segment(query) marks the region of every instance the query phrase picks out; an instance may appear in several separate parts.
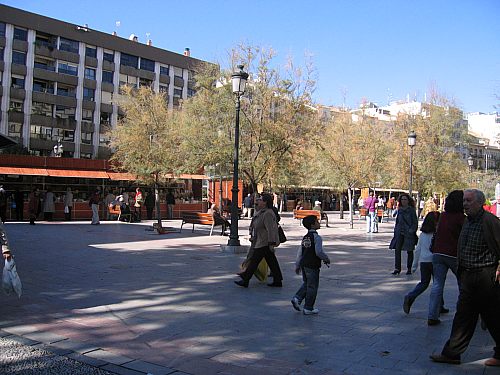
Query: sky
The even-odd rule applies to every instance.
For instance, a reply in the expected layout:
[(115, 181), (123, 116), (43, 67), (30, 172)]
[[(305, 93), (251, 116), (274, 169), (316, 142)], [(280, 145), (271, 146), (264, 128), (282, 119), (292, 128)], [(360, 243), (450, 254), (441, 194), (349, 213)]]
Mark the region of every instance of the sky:
[(290, 55), (296, 64), (303, 64), (306, 56), (311, 56), (316, 69), (317, 83), (314, 99), (317, 104), (331, 105), (357, 107), (362, 100), (368, 100), (384, 106), (391, 100), (423, 100), (432, 87), (451, 100), (466, 112), (493, 112), (500, 103), (500, 0), (428, 0), (410, 1), (388, 0), (257, 0), (242, 2), (215, 0), (164, 0), (160, 1), (92, 0), (59, 1), (55, 0), (4, 1), (0, 3), (79, 25), (88, 24), (90, 28), (109, 33), (117, 31), (118, 35), (126, 38), (134, 32), (144, 44), (148, 34), (156, 47), (182, 53), (187, 46), (193, 57), (227, 66), (227, 52), (242, 42), (276, 50), (278, 68)]

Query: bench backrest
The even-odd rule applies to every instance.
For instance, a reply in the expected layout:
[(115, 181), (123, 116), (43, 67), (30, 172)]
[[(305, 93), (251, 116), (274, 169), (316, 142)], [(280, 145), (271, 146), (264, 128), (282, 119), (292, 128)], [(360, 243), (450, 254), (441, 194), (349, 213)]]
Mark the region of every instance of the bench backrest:
[(207, 213), (193, 212), (181, 212), (181, 217), (183, 221), (188, 222), (193, 222), (203, 224), (212, 224), (213, 222), (213, 218), (212, 214)]
[(311, 215), (316, 216), (320, 221), (321, 215), (320, 211), (314, 210), (294, 210), (293, 212), (295, 220), (296, 219), (302, 219), (306, 217)]

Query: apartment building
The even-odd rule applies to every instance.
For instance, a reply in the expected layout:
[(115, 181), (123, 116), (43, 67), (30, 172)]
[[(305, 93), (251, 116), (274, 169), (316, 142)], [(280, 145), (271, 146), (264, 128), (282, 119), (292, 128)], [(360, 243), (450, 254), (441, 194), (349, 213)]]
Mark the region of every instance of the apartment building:
[(115, 126), (120, 115), (118, 106), (113, 99), (119, 92), (121, 85), (150, 86), (157, 92), (166, 93), (169, 109), (179, 105), (179, 100), (194, 95), (193, 69), (202, 61), (190, 57), (189, 49), (180, 54), (154, 47), (150, 41), (145, 44), (141, 43), (132, 35), (129, 39), (91, 29), (86, 25), (76, 25), (0, 4), (0, 133), (15, 139), (34, 155), (50, 156), (59, 140), (63, 147), (63, 157), (95, 159), (106, 159), (110, 154), (106, 132)]

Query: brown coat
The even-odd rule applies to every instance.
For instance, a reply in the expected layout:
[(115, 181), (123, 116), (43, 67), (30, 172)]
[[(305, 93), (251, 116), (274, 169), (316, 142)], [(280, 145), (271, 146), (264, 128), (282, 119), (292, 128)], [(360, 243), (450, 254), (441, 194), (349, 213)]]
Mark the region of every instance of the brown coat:
[(278, 224), (274, 213), (272, 209), (264, 208), (257, 212), (254, 216), (252, 220), (252, 232), (251, 236), (252, 246), (255, 248), (259, 248), (266, 247), (270, 245), (274, 246), (278, 246), (280, 244), (279, 239), (278, 228)]

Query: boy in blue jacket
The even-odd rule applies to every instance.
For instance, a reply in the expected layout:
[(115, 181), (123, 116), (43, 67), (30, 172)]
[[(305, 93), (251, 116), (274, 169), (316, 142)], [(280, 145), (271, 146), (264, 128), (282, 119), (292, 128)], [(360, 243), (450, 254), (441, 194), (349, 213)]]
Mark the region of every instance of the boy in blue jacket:
[(292, 299), (291, 302), (295, 310), (301, 311), (301, 302), (305, 300), (303, 311), (303, 315), (311, 315), (318, 314), (319, 310), (314, 307), (319, 284), (319, 277), (322, 260), (327, 266), (331, 263), (329, 257), (324, 253), (322, 245), (322, 239), (316, 231), (320, 228), (320, 224), (316, 216), (311, 215), (304, 218), (302, 222), (304, 227), (308, 229), (308, 233), (304, 236), (297, 254), (295, 269), (296, 274), (302, 273), (303, 283)]

